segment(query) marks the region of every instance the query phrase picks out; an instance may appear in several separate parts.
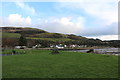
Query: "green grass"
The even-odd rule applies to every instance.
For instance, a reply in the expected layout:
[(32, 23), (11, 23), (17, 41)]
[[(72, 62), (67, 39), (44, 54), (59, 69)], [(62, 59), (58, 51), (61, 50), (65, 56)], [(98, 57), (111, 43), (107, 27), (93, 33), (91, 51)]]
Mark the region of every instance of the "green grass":
[[(118, 76), (118, 56), (107, 55), (91, 54), (86, 53), (74, 52), (60, 51), (61, 54), (54, 54), (56, 55), (49, 54), (52, 52), (48, 50), (26, 50), (27, 52), (26, 54), (16, 55), (7, 56), (3, 56), (3, 78), (117, 78)], [(16, 51), (20, 51), (22, 50), (18, 50)]]
[[(26, 50), (22, 50), (16, 49), (15, 51), (19, 53), (30, 53), (30, 51)], [(13, 50), (11, 48), (10, 50), (6, 50), (1, 53), (2, 54), (6, 54), (7, 55), (8, 54), (9, 55), (10, 53), (11, 55)]]
[(27, 39), (37, 39), (42, 40), (55, 41), (62, 41), (60, 42), (70, 41), (72, 39), (66, 38), (33, 38), (27, 37)]
[(5, 38), (19, 38), (20, 36), (20, 34), (16, 33), (12, 33), (2, 32), (2, 37)]
[[(41, 34), (35, 34), (36, 36), (40, 38), (56, 38), (59, 37), (59, 38), (66, 38), (67, 36), (66, 34), (61, 34), (61, 33), (41, 33)], [(57, 36), (56, 35), (57, 35)], [(56, 36), (56, 37), (55, 36)]]

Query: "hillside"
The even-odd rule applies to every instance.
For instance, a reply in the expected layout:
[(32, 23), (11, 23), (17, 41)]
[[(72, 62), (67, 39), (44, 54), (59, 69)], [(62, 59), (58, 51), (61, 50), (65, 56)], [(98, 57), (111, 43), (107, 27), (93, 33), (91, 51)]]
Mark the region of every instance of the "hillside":
[(95, 46), (106, 46), (109, 44), (105, 42), (105, 43), (98, 39), (89, 39), (85, 37), (79, 36), (72, 34), (68, 34), (52, 33), (39, 29), (26, 27), (22, 28), (24, 27), (1, 27), (2, 31), (3, 46), (11, 46), (12, 43), (12, 46), (19, 45), (19, 42), (18, 41), (21, 35), (25, 37), (26, 37), (28, 46), (32, 46), (38, 44), (42, 44), (43, 47), (48, 47), (53, 44), (64, 44), (68, 45), (75, 44), (80, 45)]
[(60, 38), (58, 39), (63, 38), (67, 38), (73, 40), (87, 39), (87, 38), (79, 36), (74, 35), (72, 34), (70, 35), (66, 34), (54, 33), (50, 33), (46, 31), (40, 29), (32, 28), (26, 27), (28, 28), (16, 27), (0, 27), (2, 28), (2, 32), (3, 38), (9, 38), (9, 37), (13, 38), (11, 37), (15, 38), (19, 38), (22, 33), (24, 36), (29, 38), (30, 36), (31, 40), (33, 37), (33, 39), (37, 38), (35, 39), (44, 38)]
[(25, 27), (27, 28), (19, 27), (2, 27), (2, 32), (16, 33), (18, 33), (23, 34), (21, 33), (26, 34), (31, 34), (44, 33), (48, 33), (45, 31), (40, 29)]

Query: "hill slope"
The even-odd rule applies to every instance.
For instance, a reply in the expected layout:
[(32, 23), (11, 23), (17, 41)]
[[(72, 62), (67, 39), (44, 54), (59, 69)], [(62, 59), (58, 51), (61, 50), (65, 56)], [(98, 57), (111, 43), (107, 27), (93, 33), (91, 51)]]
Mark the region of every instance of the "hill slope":
[(23, 34), (21, 33), (25, 34), (29, 34), (42, 33), (46, 33), (48, 32), (40, 29), (25, 27), (27, 28), (19, 27), (2, 27), (2, 32), (16, 33), (18, 33)]
[[(18, 40), (21, 35), (23, 35), (28, 40), (28, 44), (31, 46), (38, 44), (42, 44), (45, 47), (47, 47), (51, 45), (52, 44), (60, 44), (60, 43), (68, 45), (74, 44), (81, 45), (96, 46), (102, 45), (105, 43), (102, 43), (102, 41), (98, 39), (89, 39), (85, 37), (79, 36), (77, 36), (73, 34), (68, 34), (54, 33), (50, 33), (46, 31), (40, 29), (25, 27), (27, 28), (19, 27), (1, 27), (3, 35), (2, 40), (3, 38), (3, 44), (5, 45), (9, 45), (5, 43), (7, 43), (14, 44), (15, 42), (12, 41), (17, 41), (16, 42), (16, 44), (14, 46), (18, 44), (19, 43)], [(14, 43), (11, 43), (9, 42), (13, 42)], [(11, 41), (10, 39), (11, 37)], [(10, 44), (9, 46), (11, 46)], [(14, 40), (13, 39), (14, 37)]]
[[(4, 37), (6, 36), (7, 38), (9, 35), (13, 35), (13, 37), (16, 37), (14, 35), (18, 35), (19, 37), (19, 34), (23, 34), (27, 37), (38, 38), (68, 38), (73, 40), (86, 39), (88, 38), (86, 38), (81, 36), (77, 36), (72, 34), (72, 35), (63, 34), (57, 33), (50, 33), (46, 31), (40, 29), (32, 28), (27, 27), (29, 28), (15, 27), (0, 27), (2, 28), (2, 32)], [(13, 34), (12, 34), (10, 33), (15, 33)], [(14, 34), (16, 33), (18, 34)]]

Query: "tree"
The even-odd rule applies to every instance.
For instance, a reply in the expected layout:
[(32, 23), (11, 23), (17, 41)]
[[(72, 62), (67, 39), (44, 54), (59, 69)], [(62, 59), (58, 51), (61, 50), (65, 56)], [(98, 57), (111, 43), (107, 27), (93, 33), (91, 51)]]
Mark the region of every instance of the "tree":
[(27, 44), (27, 40), (22, 34), (21, 37), (19, 39), (19, 45), (22, 46), (26, 46)]

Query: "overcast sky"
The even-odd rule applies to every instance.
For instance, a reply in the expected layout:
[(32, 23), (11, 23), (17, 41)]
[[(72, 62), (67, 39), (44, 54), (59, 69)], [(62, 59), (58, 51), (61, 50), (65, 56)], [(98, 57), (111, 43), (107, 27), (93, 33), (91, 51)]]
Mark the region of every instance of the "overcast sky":
[[(91, 38), (98, 38), (102, 40), (114, 40), (118, 39), (118, 35), (117, 37), (118, 31), (118, 0), (80, 0), (76, 2), (58, 2), (60, 1), (54, 2), (22, 2), (16, 1), (18, 2), (2, 2), (2, 6), (1, 5), (0, 7), (2, 7), (2, 14), (0, 12), (0, 17), (2, 17), (2, 26), (16, 26), (29, 27), (33, 27), (45, 30), (51, 32), (56, 32), (68, 34), (74, 34)], [(1, 19), (0, 21), (1, 23)]]

